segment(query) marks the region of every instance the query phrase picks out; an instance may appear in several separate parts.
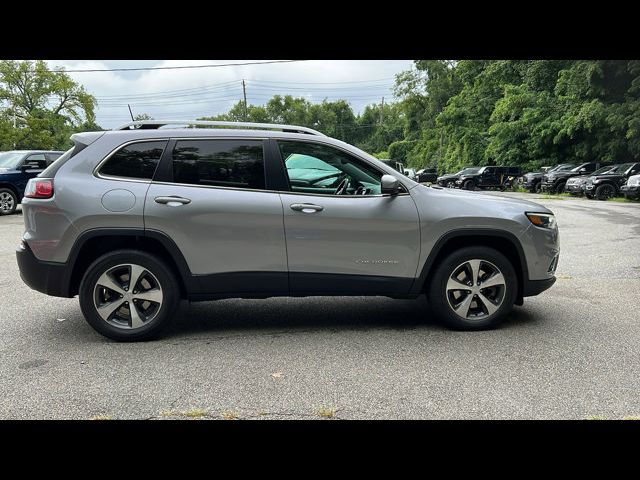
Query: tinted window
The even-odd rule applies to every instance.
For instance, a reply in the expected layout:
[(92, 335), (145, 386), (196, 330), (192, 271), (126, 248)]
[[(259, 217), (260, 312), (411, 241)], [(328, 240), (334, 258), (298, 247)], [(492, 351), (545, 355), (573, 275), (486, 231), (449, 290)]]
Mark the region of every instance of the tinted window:
[(485, 174), (494, 174), (495, 172), (495, 168), (493, 167), (485, 167), (484, 171), (482, 172)]
[(282, 157), (285, 163), (291, 190), (299, 192), (325, 194), (335, 194), (339, 186), (343, 181), (348, 180), (348, 186), (345, 193), (353, 195), (381, 195), (381, 181), (382, 173), (372, 166), (341, 150), (320, 144), (291, 141), (279, 141), (278, 143)]
[(46, 162), (44, 153), (33, 154), (28, 156), (25, 160), (25, 165), (32, 165), (32, 168), (37, 169), (42, 169), (46, 168)]
[(265, 189), (265, 177), (262, 140), (179, 140), (172, 153), (174, 182), (179, 183), (209, 186), (220, 186), (240, 188), (259, 189)]
[(54, 161), (62, 155), (62, 153), (47, 153), (46, 155), (47, 161), (47, 165), (51, 164)]
[(160, 141), (155, 141), (141, 142), (130, 144), (122, 148), (112, 155), (102, 167), (100, 171), (101, 174), (109, 176), (142, 179), (152, 179), (156, 168), (167, 142), (165, 139)]

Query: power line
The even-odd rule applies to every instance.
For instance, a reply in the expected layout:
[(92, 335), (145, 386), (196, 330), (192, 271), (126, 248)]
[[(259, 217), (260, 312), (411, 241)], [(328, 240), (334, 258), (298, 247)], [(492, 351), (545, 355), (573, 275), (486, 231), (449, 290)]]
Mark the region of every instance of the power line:
[[(64, 70), (64, 73), (81, 73), (104, 72), (133, 71), (142, 71), (165, 70), (185, 69), (210, 68), (233, 66), (262, 65), (266, 64), (287, 63), (309, 61), (307, 60), (273, 60), (275, 61), (251, 62), (218, 64), (216, 64), (182, 66), (162, 67), (150, 67), (128, 68), (93, 69), (76, 69)], [(52, 72), (57, 72), (61, 70), (46, 70)]]

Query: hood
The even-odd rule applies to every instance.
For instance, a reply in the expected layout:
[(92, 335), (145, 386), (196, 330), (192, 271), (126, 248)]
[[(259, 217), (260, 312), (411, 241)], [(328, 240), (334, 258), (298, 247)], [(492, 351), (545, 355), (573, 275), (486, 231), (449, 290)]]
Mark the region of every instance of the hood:
[(460, 176), (457, 174), (446, 174), (436, 178), (438, 179), (436, 180), (445, 180), (458, 178)]
[(490, 214), (492, 210), (501, 211), (507, 210), (512, 212), (516, 211), (521, 213), (525, 212), (552, 213), (549, 209), (537, 203), (526, 200), (508, 197), (484, 194), (482, 193), (456, 189), (450, 189), (439, 187), (420, 185), (421, 188), (433, 191), (435, 195), (441, 197), (445, 200), (449, 200), (463, 203), (470, 212), (479, 210), (484, 213)]
[(544, 174), (544, 172), (527, 172), (529, 173), (525, 173), (523, 176), (527, 178), (533, 178), (542, 177)]
[(589, 175), (581, 175), (579, 176), (575, 176), (569, 179), (571, 181), (574, 183), (586, 182), (589, 177)]

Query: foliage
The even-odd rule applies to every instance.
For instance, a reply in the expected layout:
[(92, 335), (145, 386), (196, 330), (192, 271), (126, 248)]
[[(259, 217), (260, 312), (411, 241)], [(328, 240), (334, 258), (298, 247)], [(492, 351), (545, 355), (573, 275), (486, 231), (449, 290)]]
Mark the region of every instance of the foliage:
[(315, 104), (301, 97), (275, 95), (264, 106), (248, 104), (245, 109), (244, 101), (238, 101), (227, 113), (211, 117), (203, 117), (199, 120), (245, 121), (263, 123), (278, 123), (304, 126), (318, 130), (327, 135), (357, 146), (368, 152), (375, 153), (386, 151), (390, 144), (403, 138), (404, 132), (403, 112), (398, 104), (372, 105), (366, 106), (362, 114), (356, 116), (348, 102), (344, 100), (330, 101), (326, 100)]
[(70, 145), (69, 136), (76, 131), (96, 128), (94, 111), (96, 100), (66, 74), (62, 70), (50, 71), (44, 61), (0, 61), (0, 151), (14, 148), (23, 149), (50, 149), (65, 148)]
[(489, 61), (468, 60), (455, 63), (447, 61), (416, 61), (414, 70), (396, 76), (396, 92), (406, 116), (405, 140), (415, 140), (414, 146), (407, 152), (405, 143), (399, 142), (400, 149), (390, 145), (389, 153), (402, 154), (411, 166), (437, 165), (441, 171), (454, 171), (465, 166), (494, 164), (522, 166), (527, 169), (564, 162), (582, 162), (591, 161), (624, 162), (640, 158), (640, 61), (631, 61), (495, 60)]

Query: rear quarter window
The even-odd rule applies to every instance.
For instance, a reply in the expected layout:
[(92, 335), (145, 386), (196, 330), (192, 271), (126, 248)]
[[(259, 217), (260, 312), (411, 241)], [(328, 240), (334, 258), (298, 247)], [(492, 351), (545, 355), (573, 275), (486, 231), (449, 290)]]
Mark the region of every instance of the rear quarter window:
[(161, 140), (157, 141), (145, 141), (133, 143), (123, 146), (109, 157), (100, 168), (98, 173), (103, 176), (125, 178), (148, 180), (152, 179), (160, 159), (167, 144), (168, 140)]

